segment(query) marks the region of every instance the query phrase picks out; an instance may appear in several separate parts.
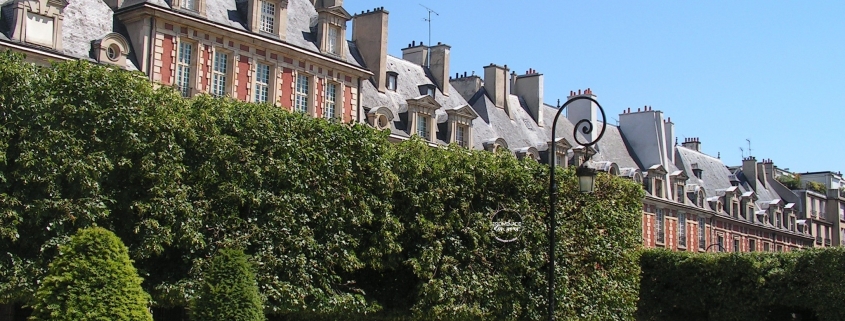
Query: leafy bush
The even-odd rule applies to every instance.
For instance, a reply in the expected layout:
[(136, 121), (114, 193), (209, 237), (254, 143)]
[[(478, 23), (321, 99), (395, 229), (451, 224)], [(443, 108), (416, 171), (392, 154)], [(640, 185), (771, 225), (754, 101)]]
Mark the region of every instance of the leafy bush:
[(825, 185), (821, 183), (811, 181), (807, 181), (806, 184), (807, 189), (814, 191), (823, 195), (827, 195), (827, 189)]
[[(126, 243), (156, 307), (185, 307), (197, 294), (210, 257), (222, 248), (240, 248), (250, 255), (267, 314), (292, 319), (486, 319), (535, 320), (543, 318), (546, 308), (548, 166), (502, 154), (458, 148), (432, 148), (418, 139), (395, 145), (388, 142), (386, 133), (361, 124), (347, 125), (290, 113), (276, 106), (251, 104), (205, 96), (185, 100), (170, 88), (154, 88), (144, 77), (77, 61), (41, 69), (20, 62), (20, 57), (0, 54), (0, 80), (10, 88), (0, 94), (0, 254), (0, 302), (32, 302), (34, 287), (62, 243), (77, 229), (95, 225), (110, 228)], [(641, 244), (641, 187), (618, 177), (599, 176), (596, 194), (579, 194), (574, 172), (560, 169), (556, 279), (559, 318), (591, 320), (631, 319), (635, 311), (639, 272), (635, 254)], [(491, 238), (491, 213), (504, 208), (520, 213), (523, 231), (517, 242), (502, 244)]]
[(204, 273), (204, 277), (200, 282), (198, 294), (191, 303), (191, 319), (199, 321), (265, 321), (263, 307), (254, 274), (245, 254), (241, 250), (220, 249), (211, 261), (210, 266)]
[(830, 304), (834, 302), (845, 302), (845, 294), (841, 289), (845, 284), (843, 270), (845, 263), (845, 249), (840, 248), (782, 253), (760, 253), (702, 254), (656, 250), (646, 251), (641, 257), (642, 275), (638, 313), (638, 320), (793, 320), (793, 314), (805, 320), (845, 320), (845, 309), (839, 304)]
[(142, 280), (137, 274), (128, 255), (128, 250), (114, 234), (104, 229), (95, 227), (80, 230), (70, 239), (69, 243), (60, 247), (59, 254), (49, 267), (48, 272), (36, 294), (35, 302), (30, 320), (73, 321), (115, 320), (130, 321), (147, 320), (152, 321), (152, 316), (149, 311), (149, 296), (141, 287)]
[(798, 174), (790, 175), (786, 174), (788, 175), (782, 175), (777, 177), (776, 180), (778, 181), (791, 190), (796, 190), (800, 188), (800, 177)]

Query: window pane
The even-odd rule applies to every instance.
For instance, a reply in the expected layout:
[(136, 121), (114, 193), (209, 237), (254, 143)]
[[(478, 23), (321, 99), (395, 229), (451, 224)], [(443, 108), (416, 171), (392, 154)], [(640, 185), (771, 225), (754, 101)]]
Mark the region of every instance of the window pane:
[(665, 220), (663, 209), (657, 209), (656, 214), (656, 223), (655, 223), (657, 231), (656, 232), (657, 242), (662, 243), (665, 241), (664, 224), (664, 218)]
[(220, 97), (225, 95), (226, 87), (226, 78), (228, 66), (228, 54), (220, 52), (215, 52), (213, 65), (212, 76), (211, 94)]
[(183, 96), (186, 97), (190, 95), (190, 74), (192, 55), (193, 48), (191, 43), (184, 42), (179, 43), (179, 49), (177, 55), (177, 67), (175, 84)]
[(267, 102), (268, 100), (269, 85), (270, 75), (270, 66), (262, 64), (257, 64), (256, 68), (255, 83), (255, 102)]
[(323, 114), (324, 118), (330, 119), (336, 117), (335, 112), (336, 114), (336, 93), (337, 85), (333, 83), (329, 83), (325, 88), (324, 97), (325, 104)]
[(307, 113), (308, 109), (308, 100), (309, 88), (308, 77), (304, 75), (298, 75), (296, 83), (296, 95), (295, 106), (294, 111), (298, 112)]
[(275, 10), (275, 4), (265, 1), (261, 1), (261, 11), (260, 24), (259, 28), (261, 32), (272, 33), (274, 32)]
[(418, 113), (417, 118), (417, 135), (418, 135), (426, 139), (430, 138), (429, 137), (429, 132), (428, 127), (427, 116)]

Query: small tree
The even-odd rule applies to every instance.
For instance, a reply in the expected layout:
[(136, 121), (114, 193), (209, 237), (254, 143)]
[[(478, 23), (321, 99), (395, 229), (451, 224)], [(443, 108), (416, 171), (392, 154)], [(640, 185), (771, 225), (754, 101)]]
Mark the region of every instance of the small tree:
[(262, 301), (259, 294), (257, 284), (252, 267), (248, 261), (246, 255), (241, 250), (221, 249), (214, 257), (200, 284), (198, 296), (192, 301), (191, 310), (191, 319), (198, 321), (261, 321), (265, 320)]
[(95, 227), (80, 230), (71, 238), (69, 243), (59, 247), (60, 253), (50, 265), (48, 272), (37, 292), (31, 320), (73, 320), (77, 321), (98, 320), (152, 321), (152, 316), (149, 310), (149, 296), (141, 287), (142, 280), (138, 275), (129, 258), (128, 249), (115, 234), (102, 228)]

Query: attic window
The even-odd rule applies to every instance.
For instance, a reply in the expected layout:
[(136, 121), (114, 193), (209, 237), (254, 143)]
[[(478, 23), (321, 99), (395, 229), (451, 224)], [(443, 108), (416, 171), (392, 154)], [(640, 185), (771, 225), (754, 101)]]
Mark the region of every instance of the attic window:
[(397, 90), (397, 78), (398, 74), (394, 72), (387, 72), (387, 82), (386, 86), (388, 90), (395, 91)]
[(435, 97), (435, 85), (431, 84), (429, 84), (419, 85), (420, 95), (426, 95), (431, 97)]
[(112, 61), (115, 62), (119, 59), (120, 49), (117, 44), (113, 44), (107, 47), (107, 58)]

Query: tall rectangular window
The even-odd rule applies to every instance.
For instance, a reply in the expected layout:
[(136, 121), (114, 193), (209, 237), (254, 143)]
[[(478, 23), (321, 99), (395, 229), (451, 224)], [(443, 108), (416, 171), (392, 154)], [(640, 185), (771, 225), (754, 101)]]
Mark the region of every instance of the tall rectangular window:
[(417, 134), (425, 139), (429, 139), (429, 132), (428, 125), (427, 116), (422, 114), (417, 114), (416, 125), (417, 123)]
[(323, 114), (324, 118), (329, 119), (336, 117), (336, 103), (337, 85), (333, 83), (329, 83), (325, 86), (324, 93), (324, 107)]
[(466, 137), (466, 127), (462, 125), (456, 125), (456, 133), (455, 140), (458, 145), (462, 147), (466, 147), (467, 146)]
[(254, 88), (255, 90), (255, 102), (267, 102), (268, 98), (270, 78), (270, 67), (271, 66), (259, 63), (256, 65), (255, 84)]
[(294, 110), (296, 112), (307, 113), (308, 111), (309, 82), (309, 77), (305, 75), (298, 75), (296, 81), (295, 107)]
[(656, 220), (655, 224), (656, 230), (656, 234), (657, 242), (661, 243), (665, 243), (664, 222), (665, 218), (663, 209), (658, 208), (656, 212)]
[(187, 42), (180, 42), (179, 44), (177, 56), (177, 66), (175, 83), (184, 98), (190, 96), (190, 82), (193, 48), (192, 44)]
[(698, 247), (703, 250), (706, 246), (706, 233), (705, 218), (699, 216), (698, 221)]
[(211, 94), (220, 97), (225, 96), (226, 92), (226, 84), (228, 68), (228, 54), (220, 52), (215, 52), (214, 56), (212, 73)]
[(686, 241), (686, 217), (685, 213), (678, 213), (678, 245), (686, 247), (687, 242)]
[(718, 251), (722, 252), (726, 251), (725, 247), (724, 246), (724, 236), (722, 235), (718, 235), (717, 240), (718, 247)]
[(733, 241), (733, 252), (740, 252), (740, 240), (737, 238), (736, 237)]
[(327, 38), (328, 46), (328, 52), (332, 54), (339, 54), (339, 29), (331, 25), (328, 30), (328, 40)]
[(750, 238), (748, 242), (749, 252), (753, 252), (756, 251), (756, 240)]
[(685, 203), (685, 198), (684, 200), (685, 194), (684, 184), (679, 184), (677, 185), (676, 186), (676, 201), (680, 203)]
[(261, 32), (272, 33), (274, 32), (275, 14), (275, 4), (267, 1), (260, 1), (260, 7), (261, 12), (260, 16), (259, 29)]

